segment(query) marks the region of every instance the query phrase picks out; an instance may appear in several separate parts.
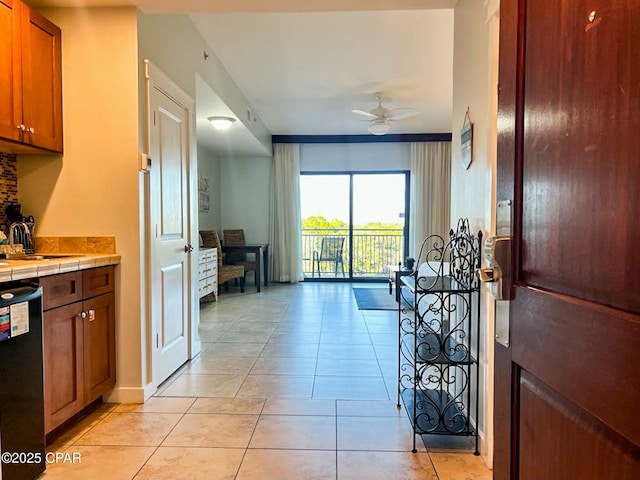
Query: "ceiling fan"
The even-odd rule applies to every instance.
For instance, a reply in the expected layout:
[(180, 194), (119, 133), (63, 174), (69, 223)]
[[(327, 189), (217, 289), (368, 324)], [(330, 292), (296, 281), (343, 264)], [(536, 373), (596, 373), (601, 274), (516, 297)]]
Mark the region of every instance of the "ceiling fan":
[(400, 108), (390, 109), (383, 106), (382, 103), (383, 94), (376, 91), (375, 96), (378, 102), (378, 106), (368, 111), (356, 109), (351, 110), (353, 113), (368, 118), (370, 121), (368, 129), (371, 134), (378, 135), (383, 135), (389, 132), (391, 126), (390, 122), (409, 118), (419, 114), (419, 110), (412, 108)]

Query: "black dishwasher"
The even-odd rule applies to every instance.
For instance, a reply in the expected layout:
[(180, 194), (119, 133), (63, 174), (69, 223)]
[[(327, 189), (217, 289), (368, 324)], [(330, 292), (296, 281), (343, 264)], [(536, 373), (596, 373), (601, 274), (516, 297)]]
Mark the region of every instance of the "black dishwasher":
[(43, 381), (43, 341), (42, 290), (40, 286), (28, 283), (12, 282), (0, 285), (0, 445), (2, 469), (1, 480), (30, 480), (38, 476), (45, 468), (44, 400)]

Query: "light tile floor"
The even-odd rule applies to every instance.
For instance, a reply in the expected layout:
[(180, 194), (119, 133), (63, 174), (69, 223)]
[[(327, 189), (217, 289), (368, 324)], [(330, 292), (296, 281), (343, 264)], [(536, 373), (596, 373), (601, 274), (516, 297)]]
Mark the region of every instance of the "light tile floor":
[(393, 480), (436, 479), (444, 480), (491, 479), (491, 474), (481, 459), (468, 452), (435, 450), (420, 444), (419, 453), (411, 453), (412, 435), (406, 413), (395, 406), (397, 325), (395, 311), (358, 311), (350, 284), (307, 283), (298, 285), (271, 285), (259, 294), (248, 287), (246, 294), (222, 293), (218, 303), (202, 303), (200, 333), (203, 343), (201, 356), (186, 364), (160, 387), (156, 395), (143, 405), (105, 404), (62, 435), (48, 450), (81, 453), (82, 464), (50, 464), (42, 479), (89, 479), (328, 480), (367, 479)]

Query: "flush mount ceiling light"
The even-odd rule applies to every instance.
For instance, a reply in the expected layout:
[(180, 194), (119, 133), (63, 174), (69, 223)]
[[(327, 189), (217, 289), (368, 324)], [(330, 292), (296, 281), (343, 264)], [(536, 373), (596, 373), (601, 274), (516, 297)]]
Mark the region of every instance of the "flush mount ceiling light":
[(232, 117), (220, 116), (211, 116), (213, 117), (208, 117), (208, 119), (214, 128), (218, 130), (225, 130), (229, 128), (236, 119)]
[(375, 135), (384, 135), (390, 131), (390, 124), (385, 121), (375, 120), (369, 125), (368, 130), (371, 133)]

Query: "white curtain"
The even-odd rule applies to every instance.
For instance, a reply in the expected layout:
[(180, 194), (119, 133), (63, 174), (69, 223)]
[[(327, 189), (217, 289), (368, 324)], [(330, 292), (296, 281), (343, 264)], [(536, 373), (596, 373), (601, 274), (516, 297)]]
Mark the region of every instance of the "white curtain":
[(410, 196), (410, 236), (409, 240), (410, 251), (409, 255), (417, 259), (422, 242), (427, 235), (438, 234), (446, 240), (450, 229), (451, 153), (451, 142), (423, 142), (425, 143), (411, 143)]
[(278, 282), (287, 282), (294, 283), (303, 280), (302, 265), (301, 219), (300, 200), (300, 149), (298, 144), (274, 144), (274, 156), (270, 195), (270, 225), (269, 240), (270, 246), (269, 267), (271, 279)]

